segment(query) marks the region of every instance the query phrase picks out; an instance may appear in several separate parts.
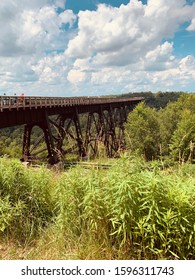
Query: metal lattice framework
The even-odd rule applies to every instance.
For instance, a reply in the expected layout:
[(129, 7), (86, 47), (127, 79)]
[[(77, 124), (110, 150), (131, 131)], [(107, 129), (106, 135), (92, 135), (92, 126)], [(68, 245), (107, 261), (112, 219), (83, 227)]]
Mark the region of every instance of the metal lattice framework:
[[(52, 165), (68, 153), (77, 152), (79, 156), (83, 157), (96, 156), (100, 147), (105, 147), (106, 155), (110, 157), (116, 156), (125, 147), (124, 134), (124, 124), (127, 118), (128, 112), (134, 108), (143, 98), (101, 98), (97, 97), (91, 98), (87, 97), (71, 98), (27, 97), (4, 96), (0, 98), (0, 128), (24, 124), (23, 148), (22, 153), (22, 160), (26, 161), (30, 161), (41, 158), (46, 156)], [(42, 131), (37, 139), (32, 139), (33, 131), (34, 127), (39, 127), (39, 130)], [(85, 120), (81, 123), (81, 119), (84, 115)]]

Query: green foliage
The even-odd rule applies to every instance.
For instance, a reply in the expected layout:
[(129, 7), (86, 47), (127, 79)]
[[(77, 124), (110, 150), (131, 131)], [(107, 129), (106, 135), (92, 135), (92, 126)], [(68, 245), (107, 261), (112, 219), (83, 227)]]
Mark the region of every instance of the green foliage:
[(195, 159), (195, 154), (194, 150), (195, 140), (194, 125), (195, 121), (195, 95), (185, 94), (180, 96), (177, 102), (170, 103), (163, 109), (156, 111), (143, 104), (139, 104), (129, 115), (127, 120), (126, 129), (126, 139), (128, 146), (132, 152), (137, 152), (142, 155), (148, 160), (171, 156), (173, 160), (178, 160), (179, 162), (194, 161)]
[(158, 93), (146, 92), (136, 92), (125, 94), (120, 95), (116, 96), (119, 98), (124, 97), (124, 98), (129, 97), (143, 97), (146, 104), (148, 106), (152, 108), (161, 109), (159, 108), (164, 108), (171, 102), (177, 101), (179, 97), (183, 94), (185, 93), (181, 92), (163, 92), (159, 91)]
[(19, 158), (21, 157), (22, 149), (21, 151), (22, 144), (23, 128), (22, 126), (20, 127), (15, 127), (5, 128), (0, 130), (0, 155), (7, 155), (13, 158)]
[(4, 232), (10, 225), (10, 224), (14, 223), (14, 220), (17, 219), (18, 216), (21, 215), (23, 208), (24, 208), (22, 203), (19, 201), (13, 205), (10, 201), (10, 197), (8, 196), (7, 196), (2, 199), (1, 197), (0, 200), (0, 232)]
[(133, 151), (137, 151), (142, 154), (143, 154), (146, 160), (150, 160), (156, 157), (159, 151), (159, 125), (157, 117), (157, 113), (155, 109), (150, 108), (143, 103), (141, 103), (129, 114), (125, 128), (126, 130), (126, 136), (127, 146)]
[(82, 175), (82, 171), (78, 168), (74, 169), (74, 168), (70, 170), (69, 169), (69, 173), (64, 173), (60, 178), (56, 187), (56, 196), (58, 199), (57, 203), (56, 208), (59, 214), (57, 218), (57, 224), (62, 231), (66, 230), (68, 233), (75, 234), (80, 234), (81, 230), (81, 214), (82, 210), (80, 204), (83, 199), (84, 193), (83, 185), (81, 182), (83, 179)]
[(195, 159), (195, 115), (194, 113), (193, 115), (191, 111), (186, 109), (187, 110), (184, 110), (181, 116), (181, 120), (179, 121), (176, 129), (173, 134), (172, 138), (172, 142), (170, 146), (171, 152), (172, 157), (182, 163), (188, 161), (193, 162)]
[(173, 134), (181, 117), (181, 111), (182, 110), (178, 109), (177, 103), (169, 103), (167, 107), (163, 109), (158, 112), (158, 119), (160, 128), (160, 132), (161, 152), (163, 155), (169, 155), (170, 150), (169, 147), (171, 140)]
[[(173, 175), (169, 176), (165, 176), (163, 172), (146, 171), (144, 167), (137, 168), (137, 162), (134, 166), (131, 162), (125, 161), (123, 164), (117, 165), (109, 175), (109, 182), (112, 182), (106, 197), (109, 206), (108, 215), (112, 224), (112, 235), (116, 236), (120, 246), (127, 244), (131, 244), (127, 250), (130, 252), (139, 252), (139, 258), (146, 258), (162, 254), (167, 257), (173, 255), (179, 258), (189, 258), (195, 253), (193, 248), (194, 244), (194, 196), (192, 197), (194, 190), (194, 180), (191, 178), (184, 182), (177, 177), (177, 184)], [(187, 254), (186, 248), (190, 248)], [(189, 243), (189, 235), (191, 237)]]
[(33, 172), (27, 169), (17, 160), (10, 160), (6, 158), (0, 158), (0, 210), (1, 214), (0, 223), (0, 231), (3, 233), (16, 238), (20, 241), (28, 241), (38, 234), (40, 228), (46, 226), (48, 222), (51, 222), (54, 212), (54, 200), (51, 194), (51, 186), (52, 178), (49, 172), (44, 168), (42, 168)]
[[(91, 258), (102, 258), (149, 259), (159, 258), (174, 259), (195, 259), (195, 222), (194, 218), (195, 212), (195, 180), (194, 176), (195, 166), (191, 164), (184, 164), (169, 170), (162, 170), (159, 162), (146, 163), (138, 158), (129, 158), (128, 154), (124, 154), (120, 159), (116, 160), (112, 167), (108, 170), (86, 169), (76, 167), (60, 174), (43, 168), (37, 169), (26, 169), (17, 160), (0, 159), (0, 230), (2, 235), (25, 244), (42, 233), (43, 250), (50, 250), (52, 245), (54, 251), (58, 248), (60, 256), (65, 258), (67, 251), (76, 252), (75, 258)], [(97, 252), (91, 249), (96, 248)]]
[(138, 258), (142, 259), (151, 258), (162, 258), (193, 259), (195, 255), (195, 223), (194, 219), (195, 209), (194, 197), (195, 183), (193, 175), (195, 170), (193, 166), (189, 165), (181, 168), (168, 171), (162, 171), (158, 165), (148, 165), (136, 158), (129, 159), (128, 156), (124, 156), (109, 170), (85, 170), (79, 167), (72, 169), (69, 173), (63, 174), (59, 182), (57, 190), (59, 199), (58, 204), (57, 231), (63, 233), (68, 239), (72, 236), (81, 243), (87, 240), (92, 240), (97, 243), (103, 244), (114, 251), (115, 258), (119, 258), (122, 254), (124, 258)]

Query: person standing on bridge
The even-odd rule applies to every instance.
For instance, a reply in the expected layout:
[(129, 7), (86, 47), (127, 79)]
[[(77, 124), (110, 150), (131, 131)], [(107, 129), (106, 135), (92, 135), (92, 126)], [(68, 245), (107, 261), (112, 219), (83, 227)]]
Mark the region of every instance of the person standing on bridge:
[(7, 105), (6, 104), (6, 94), (5, 92), (2, 98), (3, 106)]
[(23, 105), (26, 105), (24, 104), (25, 96), (24, 98), (24, 93), (21, 93), (19, 97), (21, 97), (19, 99), (19, 103)]

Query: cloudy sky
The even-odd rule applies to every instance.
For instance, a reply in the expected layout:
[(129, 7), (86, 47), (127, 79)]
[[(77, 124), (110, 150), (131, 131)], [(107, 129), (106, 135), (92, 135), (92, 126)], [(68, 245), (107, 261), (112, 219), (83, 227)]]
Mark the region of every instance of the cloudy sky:
[(10, 94), (23, 92), (27, 95), (69, 96), (116, 94), (139, 91), (184, 91), (195, 92), (195, 0), (88, 0), (0, 0), (0, 92)]

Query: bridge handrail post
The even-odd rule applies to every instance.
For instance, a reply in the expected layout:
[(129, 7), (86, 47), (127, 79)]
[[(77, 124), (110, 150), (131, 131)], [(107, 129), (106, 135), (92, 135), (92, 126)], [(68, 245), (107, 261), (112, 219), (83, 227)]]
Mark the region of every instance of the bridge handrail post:
[(2, 96), (0, 97), (1, 101), (0, 99), (1, 109), (1, 113), (3, 110), (3, 100)]
[(48, 100), (49, 99), (45, 98), (45, 107), (49, 106), (48, 105)]
[(8, 96), (8, 103), (9, 109), (11, 109), (12, 103), (12, 97), (10, 96)]
[(40, 100), (40, 106), (42, 109), (43, 102), (41, 101), (45, 98), (41, 97)]
[(22, 106), (24, 110), (25, 108), (25, 98), (23, 94), (22, 99)]

